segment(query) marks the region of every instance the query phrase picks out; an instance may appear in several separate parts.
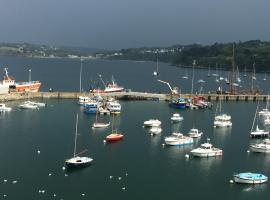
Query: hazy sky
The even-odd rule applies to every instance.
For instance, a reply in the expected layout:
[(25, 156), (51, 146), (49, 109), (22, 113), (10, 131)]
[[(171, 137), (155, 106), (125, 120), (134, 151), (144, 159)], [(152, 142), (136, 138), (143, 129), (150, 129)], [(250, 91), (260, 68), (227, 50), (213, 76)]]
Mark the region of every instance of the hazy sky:
[(0, 0), (0, 42), (26, 42), (42, 44), (84, 46), (96, 48), (115, 49), (146, 46), (169, 46), (175, 44), (186, 44), (195, 43), (210, 44), (215, 42), (242, 41), (253, 39), (270, 40), (270, 0)]

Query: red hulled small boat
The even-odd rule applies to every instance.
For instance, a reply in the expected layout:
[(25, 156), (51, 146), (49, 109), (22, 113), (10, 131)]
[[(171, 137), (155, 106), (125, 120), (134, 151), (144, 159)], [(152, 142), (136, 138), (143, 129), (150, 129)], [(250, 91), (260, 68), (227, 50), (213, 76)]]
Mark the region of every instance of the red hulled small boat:
[(124, 135), (123, 135), (119, 133), (113, 133), (109, 135), (106, 137), (106, 142), (115, 142), (123, 139)]

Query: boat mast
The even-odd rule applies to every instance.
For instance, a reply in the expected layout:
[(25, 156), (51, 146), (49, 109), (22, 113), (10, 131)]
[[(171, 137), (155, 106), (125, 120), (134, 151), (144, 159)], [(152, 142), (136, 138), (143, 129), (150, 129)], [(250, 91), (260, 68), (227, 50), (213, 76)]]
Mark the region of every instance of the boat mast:
[(77, 129), (78, 125), (78, 114), (77, 112), (76, 123), (76, 128), (75, 137), (74, 146), (74, 150), (73, 157), (77, 156), (76, 155), (77, 141), (77, 131), (78, 127)]
[(80, 61), (80, 86), (79, 90), (80, 88), (80, 94), (82, 90), (82, 62), (83, 60), (81, 56)]
[(27, 70), (29, 71), (28, 81), (31, 82), (31, 69)]
[(252, 95), (254, 92), (254, 80), (256, 79), (255, 74), (255, 61), (253, 64), (253, 72), (252, 76), (251, 89)]
[(103, 81), (102, 76), (100, 73), (99, 76), (101, 80), (101, 81), (105, 88), (106, 88), (105, 82)]
[(156, 71), (158, 76), (159, 73), (158, 70), (158, 63), (159, 65), (158, 60), (158, 52), (157, 55), (157, 71)]
[[(252, 132), (252, 131), (254, 127), (255, 122), (258, 109), (259, 103), (259, 101), (257, 101), (257, 105), (256, 110), (253, 121), (252, 127), (250, 132)], [(257, 121), (257, 125), (258, 127), (258, 123)]]
[(191, 94), (193, 94), (193, 90), (194, 76), (194, 68), (196, 64), (196, 60), (193, 60), (192, 74), (192, 83), (191, 90)]
[(232, 63), (232, 72), (230, 78), (230, 92), (231, 94), (235, 94), (236, 90), (235, 92), (235, 84), (234, 86), (235, 80), (235, 48), (233, 43), (233, 48)]

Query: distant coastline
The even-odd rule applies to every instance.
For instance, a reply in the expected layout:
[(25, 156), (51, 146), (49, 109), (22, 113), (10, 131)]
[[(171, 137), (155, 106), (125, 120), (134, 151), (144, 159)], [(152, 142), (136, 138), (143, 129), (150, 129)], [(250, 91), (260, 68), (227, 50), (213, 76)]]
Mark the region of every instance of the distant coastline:
[(12, 56), (36, 58), (47, 58), (54, 59), (52, 58), (85, 59), (96, 59), (119, 60), (131, 60), (139, 62), (148, 61), (169, 63), (174, 66), (181, 67), (191, 67), (194, 60), (196, 60), (196, 68), (207, 68), (223, 70), (230, 70), (232, 65), (232, 46), (235, 45), (235, 61), (240, 71), (246, 70), (249, 71), (256, 70), (256, 72), (266, 72), (270, 71), (270, 42), (255, 40), (251, 40), (249, 41), (232, 43), (217, 43), (210, 45), (193, 44), (187, 45), (176, 45), (168, 47), (153, 47), (133, 48), (117, 50), (106, 50), (94, 49), (83, 47), (58, 47), (47, 45), (40, 45), (25, 43), (0, 43), (0, 56)]

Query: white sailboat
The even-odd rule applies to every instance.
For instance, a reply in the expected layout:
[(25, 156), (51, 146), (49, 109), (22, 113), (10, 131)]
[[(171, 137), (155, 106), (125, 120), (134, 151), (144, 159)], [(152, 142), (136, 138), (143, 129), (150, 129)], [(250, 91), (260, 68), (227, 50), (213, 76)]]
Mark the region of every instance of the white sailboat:
[(258, 118), (257, 121), (256, 128), (253, 132), (254, 124), (255, 126), (255, 122), (257, 115), (258, 107), (259, 103), (258, 102), (256, 109), (254, 117), (253, 122), (250, 133), (250, 137), (253, 138), (265, 138), (269, 136), (269, 132), (262, 129), (259, 129), (258, 124)]
[(109, 126), (110, 124), (110, 122), (106, 123), (100, 122), (98, 122), (98, 109), (96, 112), (96, 119), (94, 123), (92, 124), (92, 128), (105, 128)]
[[(221, 99), (219, 99), (219, 104), (217, 104), (215, 115), (214, 121), (214, 125), (215, 129), (217, 127), (230, 127), (232, 126), (231, 117), (230, 115), (223, 113), (222, 112)], [(219, 114), (217, 114), (218, 110), (219, 107)], [(221, 92), (222, 94), (222, 89)]]
[(158, 66), (159, 68), (158, 63), (159, 65), (158, 60), (158, 55), (157, 53), (157, 58), (156, 67), (156, 71), (153, 72), (154, 77), (155, 76), (158, 76), (159, 74)]
[(265, 71), (265, 75), (263, 79), (265, 82), (267, 80), (266, 76), (266, 72)]
[(74, 144), (74, 150), (73, 157), (66, 160), (65, 163), (67, 167), (71, 168), (75, 168), (84, 167), (90, 165), (90, 164), (93, 160), (92, 158), (88, 157), (84, 157), (78, 156), (81, 154), (85, 152), (86, 152), (86, 150), (79, 153), (76, 153), (77, 143), (77, 138), (78, 132), (77, 134), (78, 126), (78, 114), (77, 112), (76, 123), (76, 128)]

